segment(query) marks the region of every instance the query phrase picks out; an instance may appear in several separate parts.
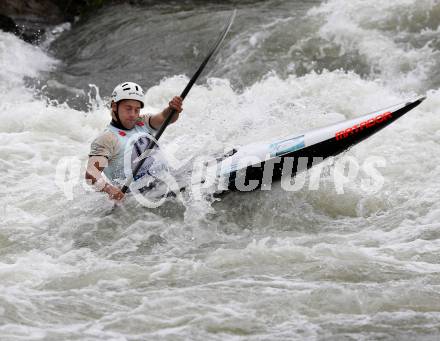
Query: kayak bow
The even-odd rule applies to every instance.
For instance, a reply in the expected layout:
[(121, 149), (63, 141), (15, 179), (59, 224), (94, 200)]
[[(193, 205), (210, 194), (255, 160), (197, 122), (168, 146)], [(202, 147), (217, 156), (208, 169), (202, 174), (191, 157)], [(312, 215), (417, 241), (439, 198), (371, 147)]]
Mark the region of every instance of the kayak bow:
[[(378, 111), (320, 128), (309, 131), (299, 135), (293, 135), (267, 143), (260, 143), (252, 144), (235, 149), (226, 155), (211, 166), (216, 168), (215, 175), (226, 180), (227, 189), (232, 191), (239, 190), (236, 185), (252, 182), (256, 184), (254, 189), (281, 178), (284, 164), (288, 159), (292, 164), (292, 177), (299, 171), (310, 168), (326, 158), (340, 154), (360, 142), (373, 135), (419, 105), (426, 97), (420, 97), (413, 100)], [(273, 169), (270, 177), (263, 173), (268, 163)], [(298, 165), (299, 160), (307, 159), (306, 167)]]

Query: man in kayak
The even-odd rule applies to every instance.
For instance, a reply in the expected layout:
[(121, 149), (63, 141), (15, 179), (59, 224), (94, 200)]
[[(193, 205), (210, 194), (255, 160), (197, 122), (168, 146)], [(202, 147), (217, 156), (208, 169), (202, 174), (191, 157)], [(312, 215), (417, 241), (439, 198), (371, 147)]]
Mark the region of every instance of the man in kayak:
[[(112, 94), (111, 110), (112, 120), (102, 133), (92, 142), (87, 168), (85, 176), (86, 180), (98, 190), (107, 193), (112, 200), (121, 200), (125, 195), (116, 184), (120, 184), (125, 181), (127, 169), (124, 169), (124, 159), (127, 152), (134, 155), (130, 158), (133, 160), (143, 152), (142, 145), (145, 149), (149, 141), (146, 136), (152, 136), (155, 131), (161, 126), (172, 110), (177, 111), (170, 123), (175, 122), (178, 118), (179, 114), (182, 110), (182, 98), (177, 96), (170, 101), (169, 106), (159, 113), (154, 115), (140, 115), (140, 111), (144, 106), (144, 91), (138, 84), (131, 82), (125, 82), (116, 86)], [(103, 177), (102, 172), (104, 173), (109, 182)], [(132, 139), (136, 140), (134, 144)]]

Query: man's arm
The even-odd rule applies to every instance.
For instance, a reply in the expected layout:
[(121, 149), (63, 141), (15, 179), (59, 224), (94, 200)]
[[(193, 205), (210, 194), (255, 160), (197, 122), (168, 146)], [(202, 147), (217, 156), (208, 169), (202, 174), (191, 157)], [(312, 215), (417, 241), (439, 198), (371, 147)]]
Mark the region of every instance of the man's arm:
[(166, 108), (161, 112), (157, 114), (150, 116), (149, 121), (150, 126), (154, 129), (159, 129), (160, 127), (171, 112), (173, 109), (177, 112), (176, 113), (171, 120), (171, 123), (174, 123), (179, 117), (179, 115), (182, 110), (182, 101), (183, 101), (181, 97), (176, 96), (169, 102), (169, 106)]
[(118, 188), (106, 182), (103, 176), (102, 177), (102, 172), (108, 164), (107, 158), (102, 156), (90, 156), (89, 158), (85, 175), (85, 178), (88, 184), (93, 186), (96, 190), (104, 192), (108, 194), (110, 198), (116, 200), (120, 200), (124, 197), (124, 193)]

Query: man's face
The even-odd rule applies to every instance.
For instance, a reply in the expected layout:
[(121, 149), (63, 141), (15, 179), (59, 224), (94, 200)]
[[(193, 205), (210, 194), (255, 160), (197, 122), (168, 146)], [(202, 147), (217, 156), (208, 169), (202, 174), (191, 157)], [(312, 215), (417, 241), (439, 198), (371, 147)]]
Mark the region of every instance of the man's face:
[[(135, 100), (121, 100), (119, 104), (118, 110), (119, 118), (124, 127), (128, 129), (132, 129), (135, 125), (137, 119), (139, 118), (141, 106), (140, 102)], [(117, 109), (116, 103), (112, 102), (112, 109), (115, 113)]]

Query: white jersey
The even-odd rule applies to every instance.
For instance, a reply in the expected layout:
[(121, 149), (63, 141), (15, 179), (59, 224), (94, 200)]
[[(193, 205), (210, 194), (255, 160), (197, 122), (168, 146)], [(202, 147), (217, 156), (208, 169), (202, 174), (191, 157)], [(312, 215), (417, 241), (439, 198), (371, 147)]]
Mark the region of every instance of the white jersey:
[[(156, 131), (149, 123), (149, 116), (140, 116), (133, 129), (127, 130), (120, 129), (110, 124), (106, 128), (92, 143), (89, 156), (102, 156), (108, 158), (108, 166), (104, 169), (104, 173), (109, 180), (115, 184), (123, 184), (128, 177), (131, 177), (136, 164), (134, 160), (145, 151), (150, 140)], [(152, 158), (145, 160), (140, 170), (136, 175), (135, 180), (140, 178), (148, 173), (149, 169), (154, 161)]]

